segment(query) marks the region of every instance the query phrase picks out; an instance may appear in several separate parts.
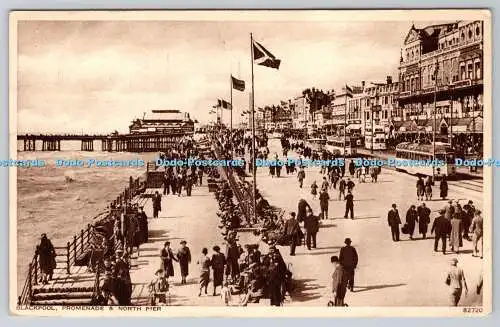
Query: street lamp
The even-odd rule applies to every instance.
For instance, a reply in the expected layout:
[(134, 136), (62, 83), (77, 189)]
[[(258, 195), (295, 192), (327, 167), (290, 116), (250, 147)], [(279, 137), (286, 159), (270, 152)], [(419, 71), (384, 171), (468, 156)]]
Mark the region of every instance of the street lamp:
[(375, 95), (375, 102), (376, 103), (372, 104), (371, 111), (371, 154), (373, 154), (374, 146), (374, 111), (378, 105), (379, 96), (378, 89), (377, 87)]

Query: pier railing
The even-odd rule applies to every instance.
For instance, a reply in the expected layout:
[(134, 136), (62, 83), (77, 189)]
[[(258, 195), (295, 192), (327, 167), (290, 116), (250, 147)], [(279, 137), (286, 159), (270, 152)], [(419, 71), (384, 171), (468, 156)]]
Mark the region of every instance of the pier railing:
[[(67, 242), (65, 246), (54, 246), (55, 253), (56, 269), (63, 270), (67, 275), (71, 274), (71, 267), (81, 265), (81, 261), (85, 261), (85, 255), (90, 251), (92, 242), (92, 228), (101, 225), (114, 214), (110, 210), (93, 217), (93, 224), (87, 224), (86, 228), (82, 229)], [(38, 285), (41, 274), (38, 252), (36, 250), (28, 267), (27, 275), (20, 294), (18, 296), (18, 305), (29, 305), (33, 296), (33, 288)], [(145, 181), (141, 181), (140, 178), (133, 179), (131, 176), (129, 182), (129, 186), (111, 203), (110, 208), (120, 205), (122, 209), (137, 196), (145, 191)], [(96, 274), (96, 279), (100, 276)]]

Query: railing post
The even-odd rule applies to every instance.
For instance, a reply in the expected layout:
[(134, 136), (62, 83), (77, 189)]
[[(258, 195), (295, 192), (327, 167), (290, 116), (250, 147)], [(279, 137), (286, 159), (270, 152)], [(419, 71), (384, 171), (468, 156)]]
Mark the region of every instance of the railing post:
[(34, 269), (34, 284), (37, 285), (38, 281), (38, 256), (39, 255), (35, 254), (34, 263), (35, 264)]
[(88, 224), (87, 227), (87, 245), (90, 241), (90, 234), (91, 224)]
[(32, 272), (33, 266), (32, 268), (32, 263), (29, 264), (28, 275), (28, 295), (31, 300), (32, 294)]
[(81, 248), (81, 249), (80, 253), (83, 254), (84, 250), (84, 231), (85, 230), (81, 229), (81, 233), (80, 237), (81, 243), (80, 242)]
[(70, 274), (70, 242), (67, 242), (66, 249), (66, 254), (67, 270), (67, 274)]
[(73, 237), (73, 263), (77, 262), (76, 261), (77, 255), (77, 238), (75, 234)]

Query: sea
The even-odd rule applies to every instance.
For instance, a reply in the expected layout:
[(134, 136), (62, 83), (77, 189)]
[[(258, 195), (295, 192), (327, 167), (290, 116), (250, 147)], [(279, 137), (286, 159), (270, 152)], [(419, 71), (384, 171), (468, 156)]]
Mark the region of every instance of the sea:
[[(93, 152), (80, 151), (80, 141), (61, 141), (61, 151), (34, 151), (28, 152), (23, 151), (23, 141), (18, 141), (17, 160), (41, 160), (45, 161), (45, 167), (17, 168), (17, 284), (19, 293), (23, 286), (27, 275), (28, 265), (32, 260), (36, 246), (39, 242), (41, 233), (45, 233), (55, 246), (64, 246), (72, 237), (83, 229), (117, 197), (128, 185), (130, 176), (136, 178), (144, 175), (146, 170), (146, 164), (142, 167), (86, 167), (56, 167), (56, 160), (81, 160), (85, 162), (92, 159), (99, 160), (142, 160), (146, 163), (155, 159), (156, 153), (102, 152), (100, 148), (100, 142), (95, 142)], [(41, 148), (41, 144), (37, 144), (37, 148)]]

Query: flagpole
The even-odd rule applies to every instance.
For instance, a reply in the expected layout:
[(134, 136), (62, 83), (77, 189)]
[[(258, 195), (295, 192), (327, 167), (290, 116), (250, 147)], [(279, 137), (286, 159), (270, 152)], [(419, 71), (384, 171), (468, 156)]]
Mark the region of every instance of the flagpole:
[(251, 99), (252, 121), (252, 163), (253, 185), (253, 216), (254, 222), (257, 222), (256, 203), (256, 165), (255, 132), (255, 117), (254, 94), (254, 60), (253, 41), (253, 37), (251, 32), (250, 37), (251, 59), (251, 82), (252, 86), (251, 93)]
[(230, 75), (230, 136), (232, 139), (232, 133), (233, 115), (233, 104), (232, 106), (233, 95), (232, 88), (233, 90), (232, 75)]

